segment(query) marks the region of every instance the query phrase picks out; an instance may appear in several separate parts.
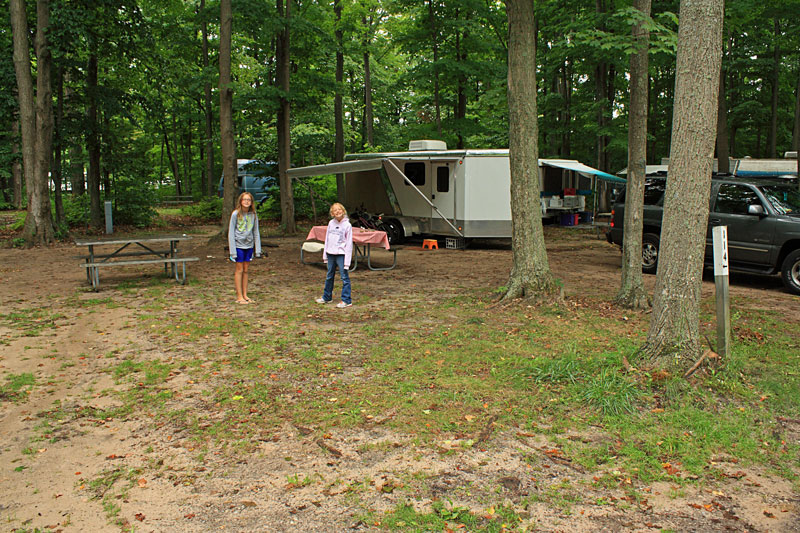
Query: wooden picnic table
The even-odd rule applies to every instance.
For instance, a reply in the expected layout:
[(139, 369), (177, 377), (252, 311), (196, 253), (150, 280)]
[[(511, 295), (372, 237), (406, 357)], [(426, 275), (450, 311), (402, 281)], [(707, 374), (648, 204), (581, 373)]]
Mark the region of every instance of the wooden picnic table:
[[(186, 263), (200, 260), (196, 257), (178, 257), (178, 242), (191, 240), (192, 236), (182, 235), (136, 236), (121, 238), (75, 239), (76, 246), (86, 246), (89, 254), (81, 257), (86, 260), (82, 265), (86, 270), (88, 280), (93, 289), (97, 290), (99, 285), (99, 269), (107, 267), (164, 263), (165, 275), (171, 268), (171, 273), (179, 283), (184, 284), (186, 279)], [(113, 247), (104, 251), (96, 251), (94, 247)], [(178, 264), (181, 267), (179, 278)], [(164, 249), (158, 246), (164, 244)]]

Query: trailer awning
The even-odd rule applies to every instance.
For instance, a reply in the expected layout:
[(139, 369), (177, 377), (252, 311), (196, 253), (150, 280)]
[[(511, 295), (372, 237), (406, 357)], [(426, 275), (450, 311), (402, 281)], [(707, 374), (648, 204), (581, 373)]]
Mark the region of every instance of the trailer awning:
[(289, 177), (294, 178), (333, 174), (339, 174), (382, 169), (384, 160), (383, 158), (338, 162), (290, 169), (287, 173)]
[(593, 168), (573, 160), (563, 160), (541, 159), (539, 161), (540, 165), (545, 165), (573, 171), (585, 175), (590, 175), (608, 181), (620, 183), (626, 183), (625, 179), (604, 172)]

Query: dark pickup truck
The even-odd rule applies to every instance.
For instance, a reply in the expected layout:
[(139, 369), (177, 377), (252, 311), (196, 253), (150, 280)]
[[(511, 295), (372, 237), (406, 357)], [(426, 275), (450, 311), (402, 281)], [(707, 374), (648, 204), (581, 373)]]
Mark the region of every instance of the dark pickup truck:
[[(729, 269), (770, 275), (780, 273), (785, 287), (791, 293), (800, 294), (800, 193), (794, 180), (770, 180), (715, 177), (712, 181), (705, 258), (706, 265), (713, 265), (712, 227), (722, 225), (727, 226)], [(644, 197), (642, 267), (645, 273), (655, 273), (657, 269), (664, 193), (666, 188), (666, 176), (647, 176)], [(615, 198), (611, 226), (606, 236), (608, 241), (621, 246), (623, 238), (624, 210), (624, 191)]]

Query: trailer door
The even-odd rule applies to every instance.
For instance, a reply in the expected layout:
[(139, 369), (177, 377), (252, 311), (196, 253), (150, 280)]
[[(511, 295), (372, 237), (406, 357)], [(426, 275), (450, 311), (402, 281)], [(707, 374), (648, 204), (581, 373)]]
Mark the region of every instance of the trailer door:
[[(443, 216), (451, 220), (455, 218), (455, 164), (452, 162), (443, 163), (439, 162), (433, 162), (431, 166), (432, 184), (432, 194), (431, 198), (432, 202)], [(431, 208), (433, 218), (440, 218), (438, 214)]]

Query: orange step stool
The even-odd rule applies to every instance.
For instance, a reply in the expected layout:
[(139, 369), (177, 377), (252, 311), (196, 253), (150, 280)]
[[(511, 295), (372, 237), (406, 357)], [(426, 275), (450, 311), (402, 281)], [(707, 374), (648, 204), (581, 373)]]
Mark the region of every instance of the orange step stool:
[(424, 239), (422, 245), (422, 249), (434, 249), (434, 248), (438, 250), (438, 241), (434, 239)]

